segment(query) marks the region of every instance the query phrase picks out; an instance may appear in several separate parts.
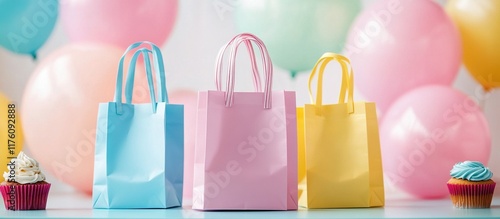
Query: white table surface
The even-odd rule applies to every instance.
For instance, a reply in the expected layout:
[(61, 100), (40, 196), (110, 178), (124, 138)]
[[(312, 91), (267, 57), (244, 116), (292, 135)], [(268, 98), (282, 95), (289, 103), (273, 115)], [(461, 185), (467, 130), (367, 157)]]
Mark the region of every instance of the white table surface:
[(0, 218), (500, 218), (500, 197), (495, 197), (492, 203), (492, 207), (488, 209), (458, 209), (453, 207), (449, 199), (429, 200), (417, 200), (405, 197), (387, 199), (385, 207), (377, 208), (335, 209), (326, 209), (316, 210), (300, 209), (296, 211), (218, 211), (206, 212), (190, 209), (189, 204), (181, 208), (164, 209), (126, 210), (113, 210), (92, 209), (90, 197), (82, 194), (76, 193), (63, 192), (59, 193), (50, 193), (49, 200), (47, 206), (47, 210), (31, 211), (6, 211), (2, 206), (0, 212)]

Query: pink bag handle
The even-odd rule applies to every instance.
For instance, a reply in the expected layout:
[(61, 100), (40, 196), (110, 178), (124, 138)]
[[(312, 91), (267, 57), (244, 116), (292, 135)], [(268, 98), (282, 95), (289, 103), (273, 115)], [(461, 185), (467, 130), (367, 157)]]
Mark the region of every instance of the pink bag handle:
[[(229, 46), (233, 44), (235, 40), (241, 38), (243, 34), (241, 34), (234, 37), (224, 46), (220, 49), (218, 53), (218, 57), (216, 62), (215, 73), (216, 71), (215, 77), (215, 81), (217, 90), (220, 91), (222, 90), (220, 80), (222, 71), (222, 67), (223, 55)], [(260, 80), (258, 68), (256, 62), (255, 55), (251, 41), (245, 41), (245, 45), (247, 46), (247, 51), (249, 52), (250, 56), (253, 74), (253, 78), (255, 90), (257, 91), (261, 91), (261, 82)]]
[[(251, 34), (247, 33), (237, 35), (227, 44), (231, 44), (230, 60), (230, 64), (228, 70), (228, 74), (226, 86), (227, 86), (227, 91), (225, 97), (225, 103), (226, 107), (231, 107), (234, 101), (235, 68), (235, 62), (237, 50), (239, 45), (243, 42), (248, 43), (255, 43), (259, 47), (262, 57), (265, 78), (264, 97), (264, 108), (268, 109), (272, 107), (271, 104), (272, 100), (271, 96), (272, 80), (273, 69), (271, 60), (267, 50), (262, 40), (255, 36)], [(258, 84), (260, 80), (260, 74), (255, 74), (254, 70), (254, 84), (258, 92), (262, 92), (259, 88)], [(224, 52), (219, 54), (217, 61), (216, 71), (222, 68), (220, 63), (223, 58)], [(250, 53), (251, 57), (253, 53), (253, 47), (251, 47), (252, 51)], [(216, 76), (217, 75), (221, 72), (216, 72)]]

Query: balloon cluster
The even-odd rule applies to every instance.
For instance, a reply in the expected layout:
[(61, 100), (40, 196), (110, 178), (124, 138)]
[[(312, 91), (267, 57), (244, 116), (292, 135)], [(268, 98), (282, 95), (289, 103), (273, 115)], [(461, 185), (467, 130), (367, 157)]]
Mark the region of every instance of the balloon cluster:
[[(0, 1), (0, 12), (5, 10), (8, 14), (0, 13), (0, 44), (5, 46), (3, 31), (18, 33), (3, 28), (4, 18), (13, 22), (6, 27), (19, 29), (21, 37), (27, 37), (26, 33), (38, 34), (25, 45), (21, 43), (16, 52), (33, 54), (49, 35), (59, 11), (62, 25), (69, 39), (70, 43), (55, 51), (41, 61), (31, 76), (24, 92), (21, 111), (27, 145), (34, 158), (38, 160), (52, 175), (81, 191), (90, 194), (92, 188), (94, 147), (97, 110), (98, 103), (112, 101), (118, 61), (126, 47), (133, 42), (147, 40), (160, 46), (167, 39), (174, 26), (177, 15), (178, 0), (159, 1), (153, 0), (131, 1), (114, 0), (98, 1), (61, 0), (60, 6), (56, 0), (24, 1)], [(145, 73), (137, 73), (134, 89), (134, 102), (149, 102)], [(138, 66), (138, 72), (143, 71), (144, 67)], [(8, 4), (8, 8), (1, 5)]]
[[(487, 164), (490, 155), (491, 141), (488, 124), (481, 109), (474, 100), (451, 87), (463, 58), (472, 75), (477, 79), (492, 79), (479, 81), (486, 90), (497, 85), (490, 83), (500, 76), (500, 63), (494, 60), (500, 57), (500, 44), (495, 40), (500, 34), (500, 27), (498, 23), (500, 3), (496, 1), (449, 1), (448, 8), (454, 19), (450, 18), (442, 7), (433, 1), (394, 1), (387, 0), (376, 2), (364, 10), (358, 17), (350, 31), (345, 51), (351, 58), (357, 76), (356, 87), (369, 99), (376, 102), (382, 114), (381, 131), (381, 144), (383, 155), (384, 171), (388, 180), (398, 187), (419, 198), (440, 198), (449, 194), (444, 186), (449, 178), (449, 170), (455, 163), (465, 160), (477, 160)], [(492, 7), (476, 9), (487, 2)], [(489, 31), (493, 28), (498, 30), (496, 34)], [(453, 21), (457, 22), (458, 31)], [(477, 27), (479, 23), (485, 26)]]
[(432, 1), (426, 0), (422, 1), (396, 1), (397, 5), (392, 1), (377, 1), (362, 12), (354, 23), (349, 36), (345, 53), (350, 57), (357, 76), (355, 82), (358, 89), (368, 99), (376, 102), (381, 112), (386, 112), (392, 103), (402, 94), (418, 87), (429, 84), (451, 85), (457, 75), (461, 60), (462, 50), (460, 44), (460, 37), (455, 27), (442, 8)]

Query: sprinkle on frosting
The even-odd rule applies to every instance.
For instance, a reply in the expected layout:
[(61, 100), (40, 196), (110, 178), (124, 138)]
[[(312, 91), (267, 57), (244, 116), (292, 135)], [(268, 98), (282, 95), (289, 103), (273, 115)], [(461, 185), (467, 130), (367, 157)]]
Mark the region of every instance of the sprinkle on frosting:
[(35, 160), (29, 157), (22, 151), (18, 154), (17, 158), (13, 158), (8, 165), (8, 172), (4, 172), (3, 176), (7, 182), (16, 182), (22, 184), (34, 183), (45, 180), (45, 175), (41, 171), (39, 167), (39, 163)]
[(491, 179), (493, 175), (493, 173), (486, 167), (480, 162), (476, 161), (463, 161), (465, 162), (460, 162), (454, 165), (452, 170), (450, 171), (450, 175), (455, 178), (467, 180), (472, 181), (483, 181)]

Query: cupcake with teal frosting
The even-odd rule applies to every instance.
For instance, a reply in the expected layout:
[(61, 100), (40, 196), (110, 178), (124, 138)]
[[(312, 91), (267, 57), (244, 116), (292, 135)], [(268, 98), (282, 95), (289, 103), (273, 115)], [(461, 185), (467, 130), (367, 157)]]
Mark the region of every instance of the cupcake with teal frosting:
[(447, 184), (453, 205), (458, 208), (488, 208), (490, 207), (496, 183), (492, 180), (493, 173), (480, 162), (474, 161), (466, 161), (455, 164), (450, 172), (451, 178)]

